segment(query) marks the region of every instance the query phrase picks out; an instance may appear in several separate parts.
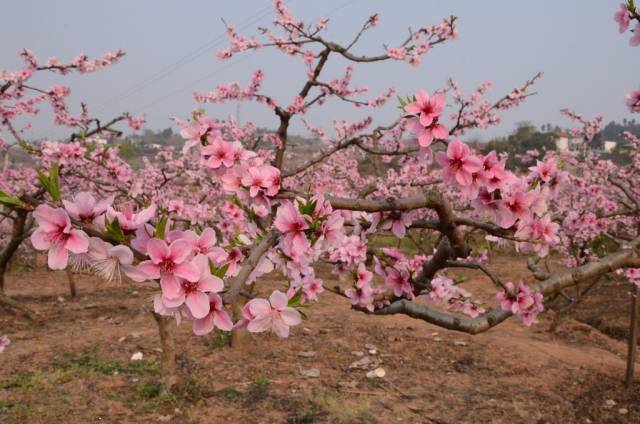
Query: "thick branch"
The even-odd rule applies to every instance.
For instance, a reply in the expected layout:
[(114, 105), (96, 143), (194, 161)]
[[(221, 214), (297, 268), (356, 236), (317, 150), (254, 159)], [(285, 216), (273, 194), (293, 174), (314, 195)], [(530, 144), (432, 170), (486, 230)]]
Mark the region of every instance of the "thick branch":
[(224, 295), (224, 301), (228, 303), (234, 300), (241, 292), (244, 287), (247, 280), (259, 262), (262, 257), (278, 240), (279, 233), (273, 230), (264, 236), (260, 242), (251, 248), (249, 256), (243, 264), (237, 276), (232, 281), (229, 288)]

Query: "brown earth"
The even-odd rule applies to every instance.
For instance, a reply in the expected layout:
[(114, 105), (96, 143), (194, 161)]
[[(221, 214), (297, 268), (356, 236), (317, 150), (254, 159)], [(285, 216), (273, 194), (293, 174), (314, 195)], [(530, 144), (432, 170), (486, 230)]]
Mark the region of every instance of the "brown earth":
[[(549, 318), (528, 329), (513, 319), (484, 334), (473, 336), (452, 332), (404, 316), (374, 317), (351, 311), (346, 300), (325, 292), (320, 302), (307, 310), (310, 319), (294, 329), (285, 341), (266, 334), (249, 335), (239, 347), (229, 347), (222, 333), (200, 338), (191, 334), (189, 323), (180, 325), (177, 336), (181, 382), (172, 395), (159, 393), (159, 344), (154, 321), (149, 312), (152, 285), (106, 284), (90, 276), (77, 276), (79, 298), (69, 299), (65, 273), (33, 271), (9, 274), (7, 293), (41, 313), (45, 321), (37, 326), (0, 309), (0, 334), (8, 334), (13, 343), (0, 355), (0, 422), (15, 423), (161, 422), (184, 423), (640, 423), (640, 378), (628, 391), (623, 385), (628, 304), (625, 285), (616, 281), (606, 282), (570, 314), (592, 326), (568, 317), (553, 334), (548, 332)], [(504, 278), (525, 275), (521, 266), (508, 258), (496, 258), (493, 264)], [(469, 289), (489, 300), (493, 289), (482, 288), (479, 276), (467, 271)], [(365, 374), (375, 367), (383, 367), (387, 375), (380, 379), (368, 379)], [(365, 356), (370, 362), (361, 369), (348, 367)], [(264, 291), (281, 285), (281, 281), (265, 281)], [(143, 361), (130, 361), (131, 355), (139, 351), (144, 353)], [(314, 367), (319, 371), (319, 377), (302, 376)]]

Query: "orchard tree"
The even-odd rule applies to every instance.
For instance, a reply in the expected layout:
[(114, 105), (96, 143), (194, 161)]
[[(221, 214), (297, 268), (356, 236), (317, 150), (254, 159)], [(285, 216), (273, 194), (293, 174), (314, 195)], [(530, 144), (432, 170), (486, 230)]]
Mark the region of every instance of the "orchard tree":
[[(10, 210), (31, 212), (37, 225), (30, 237), (34, 248), (48, 252), (49, 266), (56, 270), (78, 265), (115, 281), (123, 274), (137, 281), (152, 280), (160, 286), (153, 302), (163, 345), (164, 384), (169, 387), (176, 382), (174, 343), (166, 317), (190, 321), (196, 335), (220, 331), (272, 332), (286, 338), (319, 298), (334, 295), (348, 298), (355, 312), (372, 315), (402, 314), (451, 330), (475, 334), (487, 331), (514, 315), (526, 325), (533, 325), (547, 300), (565, 289), (619, 270), (632, 275), (640, 264), (637, 219), (639, 209), (637, 164), (623, 171), (589, 156), (567, 157), (550, 154), (520, 174), (505, 168), (507, 155), (493, 151), (481, 156), (460, 139), (468, 130), (500, 124), (500, 114), (524, 102), (540, 73), (494, 102), (486, 98), (492, 83), (484, 83), (466, 97), (454, 80), (443, 82), (442, 88), (430, 93), (419, 89), (398, 98), (400, 111), (393, 121), (376, 124), (369, 115), (353, 122), (335, 120), (330, 130), (314, 125), (306, 116), (311, 109), (342, 101), (364, 112), (396, 102), (393, 88), (368, 98), (368, 88), (353, 85), (353, 76), (363, 65), (391, 60), (417, 66), (436, 48), (457, 38), (455, 17), (419, 28), (374, 56), (358, 53), (359, 43), (378, 23), (379, 15), (371, 15), (349, 41), (339, 43), (324, 36), (330, 21), (324, 17), (310, 24), (295, 18), (281, 0), (275, 0), (274, 28), (261, 28), (257, 37), (248, 37), (227, 26), (229, 46), (217, 54), (222, 61), (249, 50), (275, 49), (302, 62), (306, 72), (293, 98), (262, 92), (262, 82), (268, 73), (257, 69), (246, 87), (236, 82), (193, 95), (199, 105), (243, 101), (260, 103), (275, 115), (277, 132), (257, 132), (252, 124), (241, 126), (233, 118), (213, 119), (197, 108), (186, 121), (176, 121), (186, 142), (182, 152), (164, 151), (137, 172), (118, 158), (117, 149), (91, 142), (91, 136), (110, 133), (114, 124), (125, 119), (136, 128), (140, 122), (125, 114), (104, 126), (89, 117), (86, 107), (74, 118), (60, 105), (67, 89), (33, 89), (22, 76), (41, 70), (65, 72), (97, 63), (84, 58), (67, 66), (53, 61), (42, 67), (28, 51), (24, 70), (3, 74), (2, 120), (4, 128), (40, 162), (39, 195), (14, 191), (1, 199)], [(33, 104), (50, 99), (58, 123), (76, 130), (68, 141), (55, 143), (56, 150), (24, 141), (11, 111), (32, 112), (26, 93), (35, 92)], [(528, 265), (536, 282), (504, 281), (488, 261), (487, 246), (510, 244)], [(484, 303), (447, 275), (450, 269), (471, 269), (483, 273), (496, 291), (494, 305)], [(312, 157), (297, 154), (290, 141), (289, 127), (297, 119), (320, 140)], [(282, 287), (263, 299), (256, 295), (262, 276), (274, 272), (282, 275)], [(600, 254), (585, 249), (576, 256), (574, 246), (601, 236), (611, 238), (614, 247)], [(419, 253), (411, 256), (394, 247), (379, 247), (378, 236), (387, 234), (415, 245)], [(315, 270), (326, 263), (343, 284), (332, 285), (322, 280)], [(544, 265), (552, 250), (565, 259), (565, 270), (552, 271)], [(347, 63), (341, 75), (328, 75), (329, 61)], [(241, 317), (233, 318), (228, 308), (244, 297)], [(122, 53), (103, 59), (110, 63)], [(89, 178), (86, 188), (78, 181)]]

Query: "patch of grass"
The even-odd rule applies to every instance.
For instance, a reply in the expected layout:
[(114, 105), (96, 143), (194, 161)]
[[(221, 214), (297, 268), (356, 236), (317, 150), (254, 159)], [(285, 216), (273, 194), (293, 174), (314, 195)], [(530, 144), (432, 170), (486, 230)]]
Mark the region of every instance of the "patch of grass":
[[(9, 424), (20, 424), (24, 423), (29, 422), (29, 417), (34, 415), (35, 411), (32, 410), (29, 404), (25, 404), (24, 402), (5, 400), (0, 399), (0, 418), (8, 420), (1, 422)], [(5, 414), (11, 414), (7, 416), (2, 416)]]
[(179, 381), (177, 385), (172, 388), (172, 395), (177, 400), (191, 402), (195, 402), (204, 398), (214, 395), (214, 393), (206, 383), (206, 381), (203, 377), (183, 376)]
[(155, 398), (160, 395), (162, 386), (159, 382), (151, 381), (141, 381), (136, 384), (135, 391), (137, 396), (142, 399), (150, 399)]
[(270, 383), (267, 378), (260, 377), (256, 379), (252, 382), (246, 395), (247, 397), (246, 399), (247, 403), (254, 403), (258, 402), (267, 398), (269, 394), (269, 387)]
[(111, 359), (101, 359), (96, 356), (97, 346), (94, 347), (77, 356), (69, 354), (65, 354), (63, 360), (55, 364), (55, 367), (66, 371), (71, 371), (83, 373), (95, 373), (107, 375), (120, 374), (143, 375), (158, 375), (160, 372), (158, 363), (154, 360), (145, 360), (125, 362)]
[(287, 417), (284, 424), (312, 424), (316, 422), (318, 415), (315, 411), (304, 411), (303, 413)]
[(231, 340), (232, 336), (231, 332), (227, 332), (215, 330), (209, 338), (208, 341), (208, 345), (211, 350), (217, 350), (231, 345)]
[(38, 370), (34, 372), (20, 373), (16, 373), (10, 376), (8, 379), (0, 380), (0, 389), (6, 389), (8, 390), (15, 389), (26, 392), (41, 390), (47, 390), (52, 388), (58, 383), (63, 381), (68, 377), (65, 373), (58, 371), (47, 373)]
[(220, 391), (221, 395), (225, 397), (226, 399), (230, 401), (234, 401), (234, 402), (240, 399), (241, 395), (241, 393), (234, 388), (232, 387), (225, 387)]
[(378, 423), (377, 419), (370, 412), (371, 407), (368, 399), (364, 399), (348, 400), (344, 398), (327, 394), (324, 397), (314, 400), (314, 403), (324, 410), (330, 416), (330, 422), (342, 423), (365, 424), (374, 424)]

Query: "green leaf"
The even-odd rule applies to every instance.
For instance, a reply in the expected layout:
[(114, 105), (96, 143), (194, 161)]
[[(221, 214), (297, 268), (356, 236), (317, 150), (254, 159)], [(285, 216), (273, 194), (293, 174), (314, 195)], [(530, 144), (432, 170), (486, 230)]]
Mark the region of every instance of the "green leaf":
[(51, 196), (54, 201), (59, 202), (61, 199), (60, 191), (59, 172), (59, 164), (53, 164), (49, 171), (49, 175), (44, 174), (40, 171), (37, 172), (37, 177), (39, 181), (42, 186)]
[(112, 239), (120, 243), (125, 242), (125, 237), (124, 233), (121, 228), (117, 219), (115, 219), (110, 223), (105, 215), (105, 234)]
[(303, 311), (299, 310), (298, 311), (301, 316), (303, 320), (308, 320), (308, 317)]
[(312, 199), (314, 200), (307, 200), (306, 199), (304, 203), (299, 203), (298, 209), (301, 214), (305, 215), (312, 216), (314, 211), (315, 211), (317, 203), (317, 199)]
[(154, 237), (163, 240), (165, 236), (165, 233), (166, 225), (168, 221), (168, 217), (167, 215), (163, 215), (160, 219), (160, 220), (156, 226), (155, 229)]
[(291, 307), (296, 307), (301, 306), (301, 302), (303, 289), (301, 287), (288, 302), (288, 306)]
[(0, 203), (1, 203), (7, 206), (15, 207), (19, 207), (22, 205), (22, 201), (18, 198), (14, 196), (10, 196), (10, 195), (2, 191), (0, 191)]
[(230, 264), (228, 263), (219, 268), (214, 265), (210, 260), (209, 262), (210, 270), (212, 275), (217, 277), (221, 279), (223, 279), (225, 276)]
[(53, 200), (57, 202), (61, 200), (60, 186), (59, 171), (60, 169), (58, 164), (53, 164), (50, 170), (49, 176), (50, 186), (51, 184), (51, 189), (50, 193), (53, 199)]
[(40, 171), (37, 172), (37, 177), (40, 183), (44, 189), (48, 192), (50, 191), (50, 184), (48, 175), (46, 175)]

